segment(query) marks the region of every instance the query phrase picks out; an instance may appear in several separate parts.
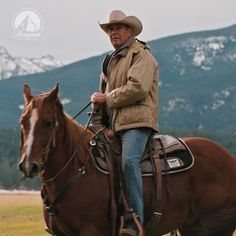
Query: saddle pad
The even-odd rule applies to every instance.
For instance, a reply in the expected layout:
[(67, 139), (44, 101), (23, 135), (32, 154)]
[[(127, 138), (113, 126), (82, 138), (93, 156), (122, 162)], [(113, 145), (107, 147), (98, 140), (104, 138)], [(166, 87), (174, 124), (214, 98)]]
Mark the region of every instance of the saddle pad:
[[(172, 137), (175, 141), (181, 142), (182, 146), (180, 150), (178, 147), (175, 151), (173, 148), (171, 152), (165, 152), (162, 154), (160, 154), (161, 162), (161, 166), (162, 174), (172, 174), (181, 172), (185, 171), (189, 169), (193, 166), (194, 162), (194, 158), (191, 152), (183, 140)], [(153, 162), (150, 156), (148, 156), (143, 159), (141, 163), (142, 169), (142, 175), (145, 176), (153, 176), (154, 169)], [(93, 160), (96, 167), (99, 171), (105, 174), (109, 174), (108, 170), (107, 165), (104, 158), (101, 157), (101, 155), (97, 155), (94, 153), (102, 153), (100, 152), (93, 152)]]
[[(160, 161), (161, 165), (162, 174), (172, 174), (181, 172), (185, 171), (189, 169), (193, 166), (194, 162), (194, 158), (192, 154), (188, 151), (187, 150), (183, 150), (181, 151), (177, 151), (172, 153), (168, 153), (165, 157), (161, 157)], [(151, 176), (153, 175), (154, 167), (152, 163), (150, 158), (145, 160), (141, 163), (142, 167), (142, 172), (143, 176)]]

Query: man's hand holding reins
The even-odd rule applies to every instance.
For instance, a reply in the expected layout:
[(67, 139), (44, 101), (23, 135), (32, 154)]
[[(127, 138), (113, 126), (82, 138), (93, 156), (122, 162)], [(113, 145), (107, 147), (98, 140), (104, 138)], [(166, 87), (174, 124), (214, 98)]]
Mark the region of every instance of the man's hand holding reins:
[(106, 96), (107, 98), (106, 94), (98, 92), (96, 92), (91, 95), (91, 99), (89, 100), (91, 100), (93, 109), (96, 111), (99, 109), (100, 105), (101, 104), (106, 102)]

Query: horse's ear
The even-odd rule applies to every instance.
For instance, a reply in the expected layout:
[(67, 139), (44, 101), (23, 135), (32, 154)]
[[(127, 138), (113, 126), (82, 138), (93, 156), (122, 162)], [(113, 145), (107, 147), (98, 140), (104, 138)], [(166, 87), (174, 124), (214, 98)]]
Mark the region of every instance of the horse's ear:
[(58, 97), (59, 87), (59, 83), (57, 83), (55, 87), (53, 89), (49, 94), (47, 97), (47, 99), (51, 100), (52, 101), (57, 99)]
[(24, 100), (26, 105), (27, 104), (32, 100), (33, 96), (31, 94), (31, 90), (29, 86), (30, 85), (25, 84), (24, 87), (23, 91), (24, 95)]

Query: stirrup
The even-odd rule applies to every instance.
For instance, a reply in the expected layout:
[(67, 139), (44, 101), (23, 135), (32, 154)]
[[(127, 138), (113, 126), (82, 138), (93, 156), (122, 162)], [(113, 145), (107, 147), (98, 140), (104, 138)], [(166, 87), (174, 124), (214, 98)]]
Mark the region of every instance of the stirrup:
[(130, 228), (125, 229), (127, 228), (123, 229), (122, 228), (119, 234), (121, 236), (138, 236), (138, 233), (134, 230)]
[[(129, 235), (126, 230), (130, 230), (129, 229), (128, 227), (127, 229), (125, 225), (127, 221), (132, 221), (137, 229), (137, 233), (135, 230), (131, 229), (132, 231), (136, 232), (136, 235), (139, 236), (144, 236), (144, 230), (138, 218), (139, 218), (138, 216), (132, 208), (130, 208), (128, 212), (127, 210), (126, 212), (123, 217), (124, 217), (124, 219), (122, 223), (124, 228), (122, 228), (120, 232), (122, 232), (122, 230), (124, 230), (123, 232), (123, 236), (127, 235), (127, 236)], [(120, 235), (122, 235), (121, 233)], [(132, 235), (131, 233), (130, 235)]]

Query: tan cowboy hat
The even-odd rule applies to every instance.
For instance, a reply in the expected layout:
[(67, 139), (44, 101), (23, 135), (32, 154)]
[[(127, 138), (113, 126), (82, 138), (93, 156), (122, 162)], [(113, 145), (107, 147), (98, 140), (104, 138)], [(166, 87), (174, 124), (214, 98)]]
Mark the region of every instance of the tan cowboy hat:
[(131, 28), (133, 32), (133, 36), (136, 36), (141, 33), (143, 27), (141, 22), (137, 17), (133, 16), (127, 16), (126, 14), (119, 10), (113, 10), (110, 14), (108, 23), (102, 23), (98, 22), (101, 28), (107, 33), (108, 31), (108, 27), (113, 24), (124, 24), (130, 27), (132, 27)]

